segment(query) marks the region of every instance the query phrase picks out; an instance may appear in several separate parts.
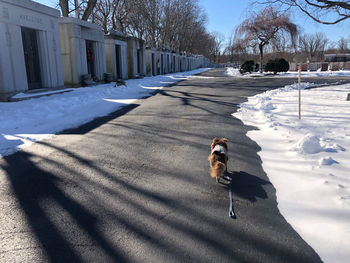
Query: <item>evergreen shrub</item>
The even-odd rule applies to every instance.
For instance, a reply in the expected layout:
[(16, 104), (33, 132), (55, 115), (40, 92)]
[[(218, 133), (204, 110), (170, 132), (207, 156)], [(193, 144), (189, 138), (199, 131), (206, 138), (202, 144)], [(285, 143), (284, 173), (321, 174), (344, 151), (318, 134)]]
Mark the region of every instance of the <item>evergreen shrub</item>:
[(248, 60), (250, 61), (245, 61), (241, 66), (239, 71), (240, 71), (241, 74), (248, 72), (251, 73), (254, 69), (255, 62), (252, 60)]
[(285, 59), (281, 58), (279, 59), (269, 60), (267, 64), (265, 66), (265, 71), (271, 71), (275, 74), (278, 72), (287, 72), (289, 69), (289, 64)]

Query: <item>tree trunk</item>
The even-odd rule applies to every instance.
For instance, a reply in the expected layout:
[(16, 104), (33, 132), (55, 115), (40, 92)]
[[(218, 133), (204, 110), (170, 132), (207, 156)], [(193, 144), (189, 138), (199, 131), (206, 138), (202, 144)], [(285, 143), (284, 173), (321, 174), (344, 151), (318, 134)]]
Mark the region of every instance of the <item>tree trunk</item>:
[(82, 21), (83, 20), (87, 21), (93, 10), (96, 4), (97, 0), (89, 0), (86, 8), (82, 17)]
[(76, 18), (80, 19), (80, 12), (78, 0), (75, 0), (74, 3), (75, 10)]
[(259, 44), (260, 58), (260, 66), (259, 64), (260, 73), (263, 73), (263, 49), (264, 45), (261, 43)]
[(68, 1), (69, 0), (59, 0), (59, 5), (61, 9), (62, 15), (64, 17), (68, 17), (69, 12)]
[(107, 28), (108, 21), (108, 17), (104, 17), (103, 25), (103, 29), (105, 34), (108, 34), (108, 26)]

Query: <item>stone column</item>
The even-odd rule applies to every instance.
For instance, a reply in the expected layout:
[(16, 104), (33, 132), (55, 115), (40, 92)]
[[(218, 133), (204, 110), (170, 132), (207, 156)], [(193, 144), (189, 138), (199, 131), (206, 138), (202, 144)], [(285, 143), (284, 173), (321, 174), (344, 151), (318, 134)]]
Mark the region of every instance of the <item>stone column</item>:
[(0, 41), (1, 45), (0, 52), (0, 93), (1, 99), (6, 98), (10, 94), (15, 92), (19, 92), (28, 90), (28, 87), (23, 48), (22, 45), (22, 40), (21, 27), (17, 25), (0, 23)]

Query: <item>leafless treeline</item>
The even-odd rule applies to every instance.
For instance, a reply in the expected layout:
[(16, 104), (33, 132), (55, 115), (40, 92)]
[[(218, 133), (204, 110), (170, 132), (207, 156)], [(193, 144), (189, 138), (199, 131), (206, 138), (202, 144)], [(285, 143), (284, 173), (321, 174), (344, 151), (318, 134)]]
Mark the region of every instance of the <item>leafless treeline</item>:
[[(330, 41), (323, 32), (317, 32), (316, 33), (306, 34), (302, 34), (298, 36), (295, 47), (294, 48), (289, 45), (285, 45), (284, 39), (278, 39), (270, 43), (264, 49), (264, 59), (265, 63), (269, 59), (282, 57), (289, 61), (302, 62), (318, 62), (324, 60), (324, 53), (350, 53), (350, 39), (342, 37), (337, 41)], [(258, 49), (255, 47), (248, 46), (242, 39), (232, 37), (228, 40), (224, 55), (225, 57), (220, 60), (225, 61), (243, 61), (253, 59), (257, 61), (260, 55)]]
[(197, 0), (59, 0), (59, 4), (61, 8), (63, 17), (71, 15), (84, 20), (89, 20), (100, 25), (106, 33), (110, 30), (118, 30), (128, 35), (131, 35), (145, 40), (147, 45), (157, 48), (170, 48), (174, 50), (184, 51), (196, 54), (202, 54), (210, 57), (210, 52), (215, 51), (216, 39), (214, 35), (207, 32), (205, 26), (207, 17), (204, 12), (200, 7)]
[[(282, 45), (283, 41), (279, 42), (274, 41), (274, 43), (269, 44), (265, 49), (264, 61), (275, 58), (280, 58), (282, 57), (291, 62), (318, 62), (324, 60), (324, 54), (329, 53), (350, 53), (350, 39), (342, 37), (337, 41), (330, 41), (323, 32), (317, 32), (312, 34), (301, 34), (298, 38), (295, 48), (292, 48), (288, 45)], [(244, 61), (252, 59), (258, 61), (259, 55), (258, 49), (247, 46), (241, 39), (235, 39), (233, 38), (229, 40), (224, 53), (224, 58), (221, 58), (222, 61)]]
[(350, 52), (349, 39), (341, 37), (338, 42), (331, 42), (323, 33), (305, 34), (300, 34), (301, 28), (296, 26), (291, 20), (289, 12), (281, 11), (275, 6), (269, 6), (257, 13), (251, 13), (247, 19), (238, 26), (229, 40), (225, 51), (226, 57), (226, 61), (244, 61), (250, 59), (257, 61), (260, 56), (260, 64), (269, 59), (278, 57), (282, 57), (289, 61), (302, 62), (314, 62), (323, 60), (325, 51), (336, 53), (346, 53)]

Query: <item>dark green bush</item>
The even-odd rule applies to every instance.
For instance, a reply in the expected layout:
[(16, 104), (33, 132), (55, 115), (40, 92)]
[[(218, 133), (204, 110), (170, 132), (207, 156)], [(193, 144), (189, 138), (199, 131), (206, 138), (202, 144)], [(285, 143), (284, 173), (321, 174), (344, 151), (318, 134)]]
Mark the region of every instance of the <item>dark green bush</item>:
[(278, 72), (287, 72), (289, 69), (289, 64), (285, 59), (281, 58), (279, 59), (269, 60), (267, 64), (265, 66), (265, 71), (271, 71), (275, 74)]
[(251, 73), (254, 69), (255, 62), (252, 60), (248, 60), (250, 61), (245, 61), (241, 66), (239, 71), (240, 71), (241, 74), (248, 72)]
[(255, 70), (253, 71), (258, 72), (259, 71), (260, 67), (258, 63), (256, 63), (255, 66)]

